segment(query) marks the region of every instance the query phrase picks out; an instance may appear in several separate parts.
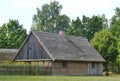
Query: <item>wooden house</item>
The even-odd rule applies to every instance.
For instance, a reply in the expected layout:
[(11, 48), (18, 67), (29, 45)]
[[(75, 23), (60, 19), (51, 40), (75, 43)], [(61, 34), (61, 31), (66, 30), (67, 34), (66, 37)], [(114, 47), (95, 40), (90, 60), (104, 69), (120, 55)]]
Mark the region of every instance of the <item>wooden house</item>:
[(51, 67), (51, 75), (102, 75), (103, 71), (103, 67), (102, 63), (105, 62), (105, 61), (101, 55), (92, 47), (86, 38), (82, 37), (72, 36), (62, 35), (62, 32), (59, 36), (59, 34), (55, 34), (51, 33), (41, 32), (31, 31), (26, 39), (21, 46), (17, 54), (14, 59), (14, 61), (23, 61), (30, 62), (39, 61), (43, 62), (43, 64), (47, 71), (47, 67)]

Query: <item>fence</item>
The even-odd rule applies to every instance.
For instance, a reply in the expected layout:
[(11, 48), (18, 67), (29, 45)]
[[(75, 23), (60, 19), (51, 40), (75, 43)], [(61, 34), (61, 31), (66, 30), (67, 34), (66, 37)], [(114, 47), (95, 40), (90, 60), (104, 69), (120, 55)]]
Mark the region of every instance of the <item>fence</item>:
[(115, 73), (119, 73), (120, 75), (120, 66), (119, 68), (120, 65), (116, 63), (110, 63), (109, 62), (108, 67), (109, 72), (112, 72), (114, 74)]
[(14, 66), (6, 65), (8, 66), (3, 65), (5, 66), (0, 66), (0, 75), (50, 75), (51, 73), (51, 67), (47, 67), (35, 66)]
[(59, 74), (66, 75), (75, 75), (84, 74), (85, 69), (83, 68), (84, 69), (80, 69), (80, 67), (74, 67), (74, 70), (73, 67), (64, 68), (60, 67), (54, 68), (54, 69), (53, 71), (51, 67), (45, 67), (32, 65), (30, 66), (31, 65), (26, 66), (25, 64), (24, 66), (22, 65), (17, 66), (19, 65), (15, 66), (17, 65), (3, 65), (1, 66), (0, 67), (0, 75), (52, 75), (52, 73), (56, 75), (61, 75)]
[[(74, 72), (73, 70), (72, 72), (73, 68), (70, 67), (66, 69), (64, 69), (60, 67), (56, 68), (52, 71), (52, 68), (51, 67), (47, 67), (32, 65), (26, 65), (28, 66), (24, 65), (18, 65), (20, 66), (16, 65), (15, 66), (13, 65), (1, 65), (0, 68), (0, 75), (51, 75), (53, 71), (54, 74), (61, 74), (59, 73), (63, 74), (61, 73), (65, 74), (63, 73), (68, 74), (69, 74), (73, 75), (77, 73), (79, 74), (80, 73), (84, 74), (85, 72), (84, 73), (85, 70), (84, 69), (86, 68), (80, 69), (80, 67), (76, 67), (76, 69), (74, 66)], [(117, 64), (109, 64), (108, 68), (109, 70), (109, 72), (116, 73), (120, 73), (120, 66), (119, 64), (119, 68)]]

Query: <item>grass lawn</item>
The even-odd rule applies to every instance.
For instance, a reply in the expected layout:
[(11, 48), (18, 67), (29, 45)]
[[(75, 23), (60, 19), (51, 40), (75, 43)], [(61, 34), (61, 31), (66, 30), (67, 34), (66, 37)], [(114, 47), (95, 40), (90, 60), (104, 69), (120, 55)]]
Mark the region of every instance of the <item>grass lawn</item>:
[(120, 77), (119, 77), (115, 76), (117, 77), (112, 77), (98, 76), (0, 76), (0, 81), (120, 81)]
[(0, 76), (0, 81), (120, 81), (120, 76), (109, 77), (101, 76)]

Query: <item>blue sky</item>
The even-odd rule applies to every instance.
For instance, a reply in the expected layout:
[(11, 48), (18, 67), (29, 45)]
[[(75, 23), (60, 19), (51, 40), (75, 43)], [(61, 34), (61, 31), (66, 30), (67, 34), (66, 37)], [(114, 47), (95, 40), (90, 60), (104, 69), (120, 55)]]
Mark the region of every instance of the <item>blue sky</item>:
[[(77, 16), (82, 17), (82, 15), (86, 15), (86, 16), (90, 17), (94, 15), (100, 15), (105, 14), (108, 19), (110, 19), (114, 14), (114, 10), (116, 7), (120, 7), (120, 0), (57, 0), (63, 7), (62, 12), (61, 10), (61, 14), (65, 14), (71, 18), (72, 19), (76, 19)], [(23, 24), (23, 27), (27, 29), (27, 31), (28, 33), (32, 24), (32, 18), (35, 13), (36, 15), (36, 7), (41, 8), (42, 5), (46, 3), (48, 3), (54, 0), (0, 0), (0, 27), (3, 24), (8, 22), (10, 18), (11, 19), (18, 19), (18, 20), (20, 24)]]

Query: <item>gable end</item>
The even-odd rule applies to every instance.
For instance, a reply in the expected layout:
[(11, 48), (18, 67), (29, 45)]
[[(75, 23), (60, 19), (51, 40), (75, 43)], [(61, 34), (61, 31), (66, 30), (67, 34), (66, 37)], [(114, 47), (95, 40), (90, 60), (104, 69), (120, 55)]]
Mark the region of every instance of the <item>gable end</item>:
[(45, 50), (44, 49), (42, 45), (41, 45), (36, 37), (32, 32), (32, 30), (21, 46), (18, 52), (13, 61), (35, 61), (44, 60), (42, 59), (47, 60), (51, 60), (49, 56)]

